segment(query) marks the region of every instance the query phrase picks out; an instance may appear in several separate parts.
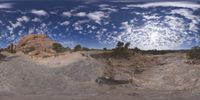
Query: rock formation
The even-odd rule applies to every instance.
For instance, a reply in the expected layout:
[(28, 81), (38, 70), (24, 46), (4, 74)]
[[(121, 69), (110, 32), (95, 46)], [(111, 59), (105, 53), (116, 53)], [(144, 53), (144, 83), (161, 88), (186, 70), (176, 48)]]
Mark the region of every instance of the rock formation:
[(8, 51), (12, 53), (15, 53), (17, 48), (17, 46), (12, 43), (5, 49)]
[(52, 40), (47, 37), (46, 35), (42, 34), (30, 34), (28, 35), (27, 35), (21, 38), (19, 42), (18, 43), (17, 47), (17, 51), (21, 51), (26, 54), (33, 56), (42, 57), (48, 57), (54, 55), (55, 55), (55, 51), (53, 50), (52, 49), (52, 45), (56, 42)]

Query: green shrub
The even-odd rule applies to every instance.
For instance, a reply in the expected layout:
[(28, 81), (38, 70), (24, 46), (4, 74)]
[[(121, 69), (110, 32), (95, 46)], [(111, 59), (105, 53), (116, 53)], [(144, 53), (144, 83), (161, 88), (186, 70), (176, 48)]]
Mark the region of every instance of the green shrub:
[(188, 51), (187, 54), (187, 58), (190, 59), (200, 59), (200, 47), (198, 46), (194, 46), (196, 47), (190, 48), (192, 49)]
[(65, 50), (67, 51), (71, 51), (71, 48), (70, 47), (66, 47)]
[(81, 51), (82, 49), (81, 45), (77, 44), (79, 45), (77, 45), (74, 47), (74, 51)]
[(66, 51), (66, 49), (59, 43), (53, 43), (52, 48), (52, 49), (58, 53), (61, 53)]
[(130, 43), (129, 42), (125, 44), (122, 42), (118, 42), (115, 49), (113, 49), (113, 53), (112, 53), (114, 57), (119, 58), (129, 58), (131, 54), (130, 50), (129, 49)]
[(89, 51), (90, 49), (86, 47), (83, 47), (82, 50), (85, 51)]

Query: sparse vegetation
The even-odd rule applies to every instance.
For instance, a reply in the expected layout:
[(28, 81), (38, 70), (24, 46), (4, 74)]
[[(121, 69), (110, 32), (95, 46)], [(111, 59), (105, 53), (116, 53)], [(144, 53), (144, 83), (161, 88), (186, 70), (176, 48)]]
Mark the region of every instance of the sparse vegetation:
[(70, 47), (66, 47), (65, 50), (67, 51), (71, 51), (71, 48)]
[(136, 53), (141, 53), (142, 50), (138, 49), (140, 48), (135, 47), (135, 48), (131, 50)]
[(89, 51), (90, 49), (86, 47), (83, 47), (82, 50), (85, 51)]
[(59, 43), (53, 43), (52, 48), (52, 49), (58, 53), (61, 53), (66, 51), (66, 49)]
[(77, 45), (74, 47), (74, 51), (81, 51), (82, 49), (81, 45), (77, 44), (79, 45)]
[(189, 59), (193, 59), (200, 60), (200, 47), (198, 46), (194, 46), (196, 47), (190, 48), (192, 49), (188, 51), (187, 54), (187, 58)]
[(130, 43), (129, 42), (125, 44), (122, 42), (118, 42), (115, 49), (113, 49), (113, 53), (112, 53), (114, 57), (119, 58), (129, 58), (131, 55), (131, 53), (129, 49)]

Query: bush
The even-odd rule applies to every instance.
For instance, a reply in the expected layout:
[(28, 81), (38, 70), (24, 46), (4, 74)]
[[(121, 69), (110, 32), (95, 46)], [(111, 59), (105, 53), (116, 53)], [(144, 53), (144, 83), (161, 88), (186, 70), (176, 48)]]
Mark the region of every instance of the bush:
[(71, 48), (70, 47), (66, 47), (65, 50), (67, 51), (71, 51)]
[(83, 47), (82, 50), (85, 51), (89, 51), (90, 49), (86, 47)]
[(59, 43), (53, 43), (52, 48), (52, 49), (58, 53), (61, 53), (66, 51), (66, 49)]
[(196, 47), (191, 48), (191, 50), (187, 52), (187, 58), (190, 59), (200, 59), (200, 47), (198, 46), (194, 46)]
[(77, 45), (74, 47), (74, 51), (81, 51), (82, 48), (81, 45)]
[(138, 48), (136, 46), (133, 50), (132, 48), (132, 51), (138, 53), (142, 51)]
[(113, 56), (117, 58), (129, 58), (131, 54), (129, 49), (130, 43), (129, 42), (125, 44), (122, 42), (118, 42), (115, 49), (113, 49)]

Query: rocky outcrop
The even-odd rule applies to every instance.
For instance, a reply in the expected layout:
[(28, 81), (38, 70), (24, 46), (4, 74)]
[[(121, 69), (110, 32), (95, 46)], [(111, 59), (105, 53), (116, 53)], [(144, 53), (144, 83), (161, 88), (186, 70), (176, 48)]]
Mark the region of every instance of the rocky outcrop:
[(15, 53), (17, 48), (18, 47), (14, 44), (12, 43), (5, 49), (8, 51), (12, 53)]
[(21, 38), (19, 42), (18, 41), (17, 49), (15, 50), (20, 51), (21, 51), (26, 54), (33, 56), (42, 57), (47, 57), (55, 55), (55, 51), (52, 49), (52, 45), (56, 42), (52, 40), (47, 37), (46, 35), (42, 34), (30, 34), (28, 35), (27, 35)]

